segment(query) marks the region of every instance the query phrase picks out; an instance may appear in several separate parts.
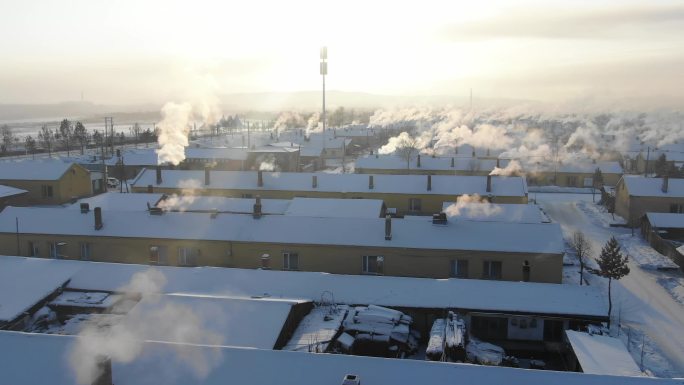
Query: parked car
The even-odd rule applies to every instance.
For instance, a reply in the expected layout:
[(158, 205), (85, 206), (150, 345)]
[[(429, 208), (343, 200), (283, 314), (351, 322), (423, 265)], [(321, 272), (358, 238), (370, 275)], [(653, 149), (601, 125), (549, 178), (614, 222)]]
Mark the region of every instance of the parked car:
[(116, 178), (108, 177), (107, 180), (107, 186), (110, 188), (115, 188), (119, 186), (119, 182)]

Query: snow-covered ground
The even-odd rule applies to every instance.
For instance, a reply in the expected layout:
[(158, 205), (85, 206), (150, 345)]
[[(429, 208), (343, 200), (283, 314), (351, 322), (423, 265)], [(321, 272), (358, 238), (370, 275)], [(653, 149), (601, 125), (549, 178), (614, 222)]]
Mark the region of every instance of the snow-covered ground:
[[(645, 243), (637, 230), (633, 236), (630, 228), (610, 226), (623, 223), (622, 218), (604, 212), (602, 208), (594, 206), (591, 194), (547, 194), (537, 193), (536, 199), (550, 218), (561, 224), (565, 238), (570, 240), (574, 231), (583, 231), (593, 246), (592, 256), (597, 257), (601, 249), (611, 236), (615, 236), (621, 244), (624, 253), (629, 255), (630, 274), (622, 279), (613, 283), (613, 324), (621, 323), (622, 329), (613, 328), (614, 335), (620, 333), (625, 343), (629, 337), (630, 350), (636, 362), (640, 363), (642, 339), (644, 343), (644, 368), (659, 377), (684, 377), (684, 300), (684, 278), (679, 270), (662, 271), (657, 269), (672, 267), (672, 263), (668, 258), (657, 253)], [(564, 274), (564, 282), (577, 284), (579, 280), (576, 273), (580, 270), (577, 266), (568, 266)], [(598, 285), (605, 288), (607, 293), (607, 280), (585, 273), (585, 279), (592, 285)], [(593, 259), (588, 265), (597, 267)]]

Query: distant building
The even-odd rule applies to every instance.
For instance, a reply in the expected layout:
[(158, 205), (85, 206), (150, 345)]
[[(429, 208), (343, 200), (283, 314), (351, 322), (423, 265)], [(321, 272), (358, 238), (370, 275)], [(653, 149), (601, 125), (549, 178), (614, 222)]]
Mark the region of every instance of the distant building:
[(626, 175), (617, 183), (615, 191), (615, 213), (623, 217), (630, 226), (638, 226), (642, 217), (648, 212), (661, 213), (684, 213), (684, 179), (678, 179), (666, 177), (662, 178), (649, 178), (638, 176)]
[(623, 174), (623, 170), (619, 163), (614, 161), (596, 162), (562, 162), (543, 161), (534, 163), (524, 163), (523, 169), (529, 186), (540, 186), (551, 185), (563, 187), (601, 187), (594, 185), (594, 173), (600, 169), (603, 180), (600, 185), (615, 186)]
[(20, 201), (22, 205), (51, 205), (62, 204), (83, 197), (92, 195), (91, 177), (89, 171), (75, 163), (66, 163), (59, 161), (26, 161), (4, 162), (0, 163), (0, 185), (8, 186), (27, 191), (27, 194), (22, 196)]
[(22, 198), (28, 194), (28, 190), (18, 189), (10, 186), (0, 185), (0, 212), (5, 206), (12, 205), (17, 206), (22, 204)]
[(420, 174), (425, 175), (429, 174), (438, 175), (471, 175), (486, 176), (499, 164), (498, 160), (492, 159), (482, 159), (470, 157), (435, 157), (423, 155), (415, 155), (409, 160), (393, 154), (375, 154), (361, 157), (356, 160), (355, 169), (355, 173), (368, 174)]

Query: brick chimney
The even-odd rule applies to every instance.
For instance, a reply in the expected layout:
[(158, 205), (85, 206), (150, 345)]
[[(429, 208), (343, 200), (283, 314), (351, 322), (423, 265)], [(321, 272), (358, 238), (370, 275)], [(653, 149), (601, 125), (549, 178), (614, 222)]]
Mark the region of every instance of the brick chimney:
[(209, 186), (211, 182), (210, 177), (210, 167), (206, 166), (205, 165), (204, 172), (204, 184), (207, 186)]
[(665, 175), (663, 178), (662, 185), (661, 189), (663, 193), (667, 193), (668, 192), (669, 184), (669, 176)]
[(369, 175), (369, 189), (374, 189), (374, 179), (373, 175)]
[(390, 240), (392, 239), (391, 224), (391, 216), (389, 215), (388, 214), (385, 218), (385, 240)]
[(486, 187), (486, 191), (487, 193), (491, 193), (492, 191), (492, 177), (491, 175), (487, 175)]
[(421, 157), (419, 153), (417, 156), (417, 167), (420, 168), (421, 166)]
[(156, 184), (158, 185), (162, 184), (162, 171), (160, 166), (156, 166)]
[(312, 188), (317, 188), (317, 177), (318, 176), (314, 175), (312, 177)]
[(94, 212), (95, 228), (96, 230), (100, 230), (103, 226), (101, 207), (95, 207)]
[(262, 208), (261, 199), (259, 195), (256, 196), (256, 201), (253, 207), (253, 216), (255, 219), (259, 219), (262, 215)]
[(259, 187), (263, 187), (263, 171), (259, 170), (257, 173), (258, 180), (257, 181), (257, 186)]
[(427, 191), (431, 191), (432, 189), (432, 175), (427, 175)]

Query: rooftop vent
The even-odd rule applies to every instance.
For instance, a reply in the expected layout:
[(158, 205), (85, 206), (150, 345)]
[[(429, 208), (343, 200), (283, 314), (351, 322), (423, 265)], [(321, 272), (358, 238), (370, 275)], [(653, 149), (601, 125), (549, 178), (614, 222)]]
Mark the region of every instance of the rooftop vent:
[(85, 214), (89, 212), (89, 204), (87, 203), (81, 203), (80, 206), (80, 211)]
[(492, 177), (491, 175), (487, 175), (486, 186), (486, 191), (487, 193), (491, 193), (492, 191)]
[(419, 153), (417, 156), (417, 167), (420, 168), (421, 166), (421, 157)]
[(374, 189), (374, 179), (373, 175), (369, 175), (369, 189)]
[(442, 212), (434, 214), (433, 213), (432, 219), (432, 223), (438, 225), (446, 225), (448, 221), (447, 222), (447, 217), (446, 213)]
[(454, 168), (455, 166), (455, 159), (453, 156), (451, 159), (451, 168)]
[(158, 185), (162, 184), (162, 171), (160, 166), (156, 166), (156, 184)]
[(210, 167), (206, 166), (205, 167), (204, 171), (205, 177), (204, 184), (207, 186), (209, 186), (211, 182), (210, 177)]
[(312, 177), (312, 188), (317, 188), (317, 177), (318, 176), (314, 175)]
[(668, 192), (669, 184), (669, 176), (665, 175), (663, 178), (662, 185), (661, 189), (663, 193), (667, 193)]
[(342, 385), (359, 385), (361, 384), (359, 375), (350, 374), (346, 374), (342, 382)]
[(259, 187), (263, 187), (263, 173), (260, 169), (257, 173), (257, 186)]
[(152, 186), (151, 184), (147, 186), (147, 193), (153, 193), (153, 184)]
[(427, 191), (431, 191), (432, 189), (432, 175), (427, 175)]
[(94, 210), (95, 230), (99, 230), (103, 227), (102, 212), (100, 207), (96, 207)]
[(259, 219), (262, 215), (262, 207), (261, 200), (260, 196), (257, 195), (256, 197), (256, 201), (253, 207), (253, 216), (255, 219)]
[(392, 239), (391, 224), (391, 216), (389, 215), (388, 214), (385, 218), (385, 240), (390, 240)]

